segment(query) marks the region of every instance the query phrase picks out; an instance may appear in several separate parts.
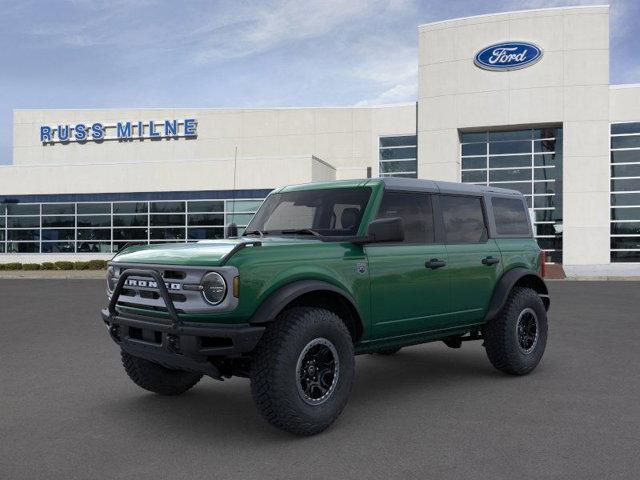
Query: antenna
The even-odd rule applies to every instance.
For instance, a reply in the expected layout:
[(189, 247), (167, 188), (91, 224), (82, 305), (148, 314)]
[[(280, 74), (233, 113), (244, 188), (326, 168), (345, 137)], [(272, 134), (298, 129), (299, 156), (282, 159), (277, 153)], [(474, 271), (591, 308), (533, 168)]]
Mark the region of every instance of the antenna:
[[(235, 148), (234, 159), (233, 184), (233, 192), (232, 197), (233, 201), (232, 214), (232, 219), (236, 220), (235, 219), (235, 215), (237, 195), (236, 183), (237, 165), (237, 160), (238, 148), (236, 144)], [(227, 227), (227, 237), (238, 237), (238, 230), (235, 221), (232, 221)]]

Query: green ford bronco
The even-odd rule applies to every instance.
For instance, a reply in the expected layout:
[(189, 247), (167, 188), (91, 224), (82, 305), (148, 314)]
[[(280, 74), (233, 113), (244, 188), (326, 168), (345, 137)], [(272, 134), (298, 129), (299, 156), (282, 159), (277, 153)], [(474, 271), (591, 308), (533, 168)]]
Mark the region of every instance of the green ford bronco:
[(547, 339), (548, 290), (543, 280), (544, 258), (535, 240), (525, 200), (519, 192), (483, 186), (399, 178), (383, 178), (297, 185), (277, 189), (268, 196), (241, 237), (184, 244), (132, 246), (118, 253), (108, 265), (107, 288), (110, 302), (101, 315), (113, 340), (119, 345), (126, 374), (140, 387), (164, 395), (177, 395), (189, 390), (205, 375), (219, 380), (233, 376), (248, 377), (258, 410), (271, 424), (295, 434), (310, 435), (326, 429), (342, 413), (352, 388), (355, 371), (354, 355), (365, 353), (392, 355), (405, 346), (441, 340), (450, 348), (459, 348), (464, 341), (482, 340), (492, 366), (506, 373), (520, 375), (532, 371), (542, 358)]

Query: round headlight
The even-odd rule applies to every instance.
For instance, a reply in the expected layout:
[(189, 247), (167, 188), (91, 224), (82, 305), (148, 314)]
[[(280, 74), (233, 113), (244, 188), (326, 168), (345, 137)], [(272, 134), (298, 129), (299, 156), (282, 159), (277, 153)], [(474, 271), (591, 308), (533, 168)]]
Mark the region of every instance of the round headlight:
[(227, 287), (225, 280), (221, 275), (215, 272), (209, 272), (202, 279), (201, 284), (203, 288), (202, 293), (205, 300), (212, 305), (217, 305), (223, 301), (226, 295)]
[(114, 278), (115, 274), (115, 270), (113, 266), (109, 266), (107, 269), (107, 289), (110, 294), (114, 292), (113, 291), (115, 287), (115, 282)]

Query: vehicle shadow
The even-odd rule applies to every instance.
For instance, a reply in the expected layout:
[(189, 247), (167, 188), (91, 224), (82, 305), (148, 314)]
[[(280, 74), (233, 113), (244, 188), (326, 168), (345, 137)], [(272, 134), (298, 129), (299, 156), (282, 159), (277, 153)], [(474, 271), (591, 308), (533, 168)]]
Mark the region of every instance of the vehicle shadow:
[[(217, 437), (222, 440), (235, 437), (253, 442), (275, 441), (288, 442), (298, 438), (269, 426), (256, 411), (247, 379), (232, 379), (223, 383), (204, 378), (202, 382), (189, 392), (177, 397), (164, 397), (136, 389), (132, 384), (126, 396), (116, 394), (100, 407), (102, 413), (126, 423), (126, 429), (136, 428), (146, 432), (157, 429), (160, 435), (169, 431), (173, 437), (183, 436), (193, 443), (199, 441), (208, 442)], [(358, 417), (384, 414), (392, 400), (399, 409), (406, 402), (411, 403), (417, 394), (427, 403), (423, 406), (428, 409), (431, 391), (443, 396), (443, 389), (467, 389), (475, 387), (469, 383), (493, 381), (502, 375), (492, 368), (483, 352), (477, 348), (469, 352), (421, 346), (404, 349), (394, 356), (365, 355), (357, 357), (356, 380), (347, 411), (358, 411)], [(353, 422), (349, 422), (349, 428), (355, 428)]]

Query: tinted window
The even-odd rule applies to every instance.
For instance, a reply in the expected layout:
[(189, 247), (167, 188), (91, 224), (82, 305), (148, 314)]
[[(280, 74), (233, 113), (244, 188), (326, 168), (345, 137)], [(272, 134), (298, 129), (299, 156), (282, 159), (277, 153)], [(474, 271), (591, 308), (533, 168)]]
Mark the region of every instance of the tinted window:
[(487, 233), (482, 208), (481, 199), (478, 197), (456, 196), (442, 195), (441, 202), (445, 230), (446, 242), (450, 244), (471, 243), (477, 243), (486, 241), (487, 237)]
[(530, 236), (527, 212), (521, 199), (502, 198), (493, 198), (491, 202), (496, 225), (496, 230), (499, 235), (519, 235)]
[(434, 243), (434, 226), (430, 195), (413, 193), (385, 192), (378, 214), (378, 218), (391, 218), (398, 217), (403, 220), (404, 228), (404, 243)]

